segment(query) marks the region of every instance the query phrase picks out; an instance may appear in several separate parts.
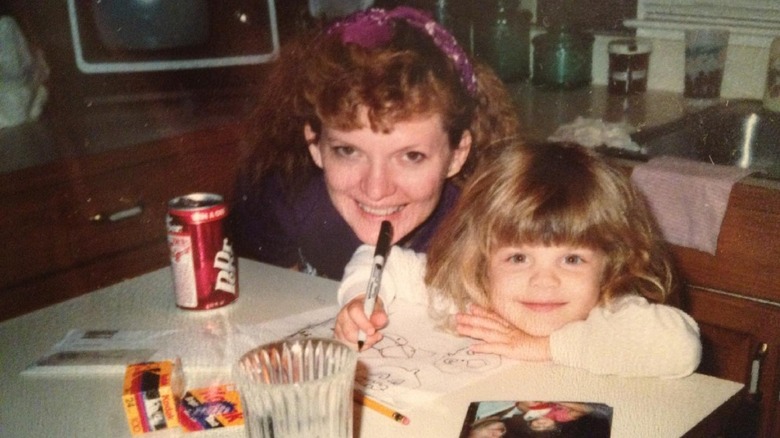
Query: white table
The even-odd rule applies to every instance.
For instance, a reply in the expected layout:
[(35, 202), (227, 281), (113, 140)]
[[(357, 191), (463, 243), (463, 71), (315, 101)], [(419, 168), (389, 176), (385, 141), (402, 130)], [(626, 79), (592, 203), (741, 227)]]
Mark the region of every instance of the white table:
[[(226, 323), (253, 324), (307, 310), (336, 304), (334, 282), (242, 259), (239, 264), (240, 298), (231, 305), (211, 311), (185, 311), (175, 307), (169, 268), (162, 269), (86, 295), (0, 323), (0, 437), (117, 437), (130, 436), (121, 402), (123, 373), (48, 377), (20, 375), (21, 371), (45, 353), (71, 329), (154, 330)], [(717, 421), (718, 409), (723, 410), (744, 385), (698, 374), (682, 379), (668, 380), (596, 376), (580, 370), (547, 364), (524, 364), (443, 397), (439, 402), (406, 412), (412, 423), (406, 427), (367, 409), (356, 409), (357, 437), (457, 437), (469, 403), (474, 400), (575, 400), (604, 402), (614, 407), (613, 437), (679, 437), (701, 422)], [(243, 428), (233, 428), (228, 430), (203, 432), (187, 436), (224, 437), (243, 436)], [(155, 437), (177, 435), (154, 433)]]

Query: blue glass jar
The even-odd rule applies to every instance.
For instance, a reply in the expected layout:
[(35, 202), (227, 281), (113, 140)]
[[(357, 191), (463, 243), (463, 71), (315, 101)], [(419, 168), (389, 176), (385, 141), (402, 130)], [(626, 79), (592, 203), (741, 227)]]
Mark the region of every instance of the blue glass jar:
[(533, 40), (534, 53), (533, 60), (533, 72), (532, 83), (538, 87), (556, 89), (574, 89), (589, 85), (592, 81), (592, 55), (594, 38), (592, 34), (563, 27), (557, 27), (537, 36)]

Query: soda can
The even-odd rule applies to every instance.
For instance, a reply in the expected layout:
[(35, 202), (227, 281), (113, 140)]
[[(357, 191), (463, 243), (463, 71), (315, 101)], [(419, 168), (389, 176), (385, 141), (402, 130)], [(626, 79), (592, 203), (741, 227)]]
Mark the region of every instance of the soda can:
[(202, 310), (216, 308), (232, 303), (239, 295), (237, 262), (233, 249), (233, 243), (227, 228), (228, 208), (221, 195), (207, 193), (195, 193), (178, 197), (168, 201), (167, 234), (176, 300), (176, 305), (183, 309)]

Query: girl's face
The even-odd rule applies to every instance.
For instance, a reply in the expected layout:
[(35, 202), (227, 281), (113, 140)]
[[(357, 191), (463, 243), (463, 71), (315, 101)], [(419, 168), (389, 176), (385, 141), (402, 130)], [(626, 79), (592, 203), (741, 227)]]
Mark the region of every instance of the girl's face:
[(313, 161), (323, 170), (328, 193), (334, 206), (362, 242), (375, 245), (382, 220), (391, 220), (394, 229), (393, 244), (407, 235), (427, 219), (438, 204), (445, 179), (458, 173), (467, 158), (471, 143), (470, 133), (464, 133), (458, 148), (453, 151), (438, 115), (396, 123), (390, 133), (375, 132), (370, 129), (365, 111), (361, 111), (363, 129), (344, 131), (324, 125), (319, 139), (307, 124), (304, 131)]
[(584, 320), (599, 301), (602, 275), (606, 262), (606, 256), (602, 251), (579, 247), (569, 246), (520, 245), (499, 247), (490, 257), (488, 265), (489, 298), (492, 310), (518, 328), (533, 336), (549, 336), (552, 332), (573, 321)]

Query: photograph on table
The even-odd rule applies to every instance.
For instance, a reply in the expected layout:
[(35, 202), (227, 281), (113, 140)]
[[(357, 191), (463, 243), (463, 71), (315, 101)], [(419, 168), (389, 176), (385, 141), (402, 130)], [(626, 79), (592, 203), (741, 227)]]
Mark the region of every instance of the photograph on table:
[(476, 438), (499, 437), (507, 438), (526, 437), (575, 437), (608, 438), (611, 433), (612, 407), (602, 403), (566, 401), (475, 401), (470, 404), (461, 431), (460, 438)]

